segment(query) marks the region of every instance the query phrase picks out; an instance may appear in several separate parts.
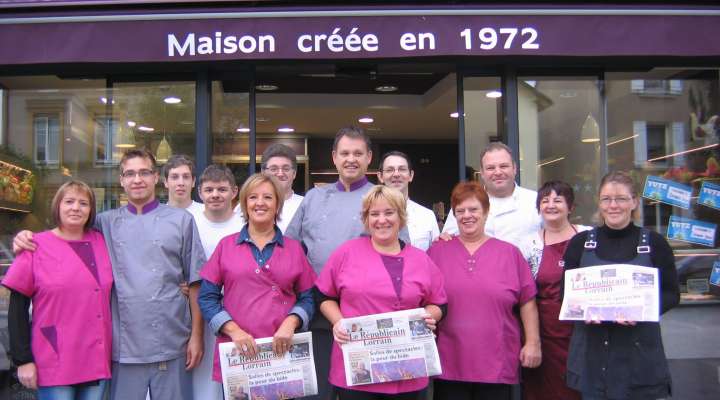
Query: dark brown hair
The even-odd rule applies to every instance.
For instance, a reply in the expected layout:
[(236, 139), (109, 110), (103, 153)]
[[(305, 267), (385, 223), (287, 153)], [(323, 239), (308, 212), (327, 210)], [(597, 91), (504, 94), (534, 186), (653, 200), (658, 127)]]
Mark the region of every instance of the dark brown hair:
[(574, 192), (571, 186), (563, 181), (553, 180), (544, 183), (538, 191), (536, 201), (536, 209), (540, 211), (540, 204), (543, 198), (549, 196), (554, 191), (557, 196), (563, 196), (567, 205), (569, 210), (572, 211), (574, 207)]

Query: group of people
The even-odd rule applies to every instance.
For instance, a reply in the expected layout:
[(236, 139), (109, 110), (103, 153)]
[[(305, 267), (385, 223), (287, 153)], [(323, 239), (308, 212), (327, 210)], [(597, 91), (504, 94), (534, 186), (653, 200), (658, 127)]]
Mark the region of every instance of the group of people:
[[(604, 264), (638, 264), (660, 269), (663, 313), (680, 301), (672, 250), (662, 236), (632, 224), (640, 200), (627, 173), (610, 173), (600, 183), (598, 209), (602, 223), (597, 229), (569, 223), (575, 200), (571, 186), (559, 181), (546, 182), (537, 193), (515, 184), (516, 166), (509, 147), (493, 142), (481, 152), (481, 182), (457, 183), (451, 194), (451, 212), (441, 235), (433, 212), (409, 199), (408, 187), (415, 175), (408, 155), (390, 151), (381, 158), (377, 186), (365, 177), (373, 156), (369, 138), (360, 128), (348, 127), (336, 133), (331, 157), (338, 171), (339, 181), (309, 190), (304, 198), (292, 192), (297, 160), (291, 148), (280, 144), (269, 146), (262, 155), (261, 172), (248, 178), (239, 190), (227, 166), (209, 165), (196, 181), (201, 204), (190, 198), (196, 179), (191, 161), (185, 156), (173, 156), (162, 170), (169, 197), (168, 205), (158, 203), (154, 190), (160, 178), (152, 153), (130, 149), (120, 161), (120, 181), (128, 197), (128, 205), (96, 215), (94, 193), (84, 182), (70, 181), (61, 186), (51, 204), (55, 228), (42, 233), (20, 232), (12, 243), (18, 255), (2, 283), (11, 290), (9, 320), (11, 351), (22, 385), (37, 389), (40, 399), (101, 399), (107, 385), (111, 399), (222, 399), (217, 343), (233, 342), (241, 354), (252, 357), (258, 350), (254, 338), (273, 337), (272, 348), (278, 355), (289, 351), (294, 332), (312, 330), (320, 399), (426, 399), (428, 378), (347, 386), (340, 347), (351, 338), (341, 322), (345, 318), (423, 307), (425, 326), (436, 333), (443, 373), (432, 381), (434, 399), (510, 399), (513, 385), (522, 382), (524, 399), (661, 399), (670, 396), (670, 378), (657, 323), (631, 321), (568, 323), (559, 321), (564, 270)], [(27, 309), (33, 304), (32, 322)]]

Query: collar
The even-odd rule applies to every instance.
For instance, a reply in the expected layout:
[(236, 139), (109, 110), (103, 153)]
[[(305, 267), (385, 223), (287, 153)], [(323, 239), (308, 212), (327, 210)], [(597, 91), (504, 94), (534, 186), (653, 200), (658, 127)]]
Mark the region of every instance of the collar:
[(141, 214), (146, 214), (154, 210), (158, 207), (160, 203), (157, 199), (155, 199), (150, 202), (146, 204), (142, 207), (142, 210), (138, 210), (133, 204), (129, 203), (127, 205), (127, 210), (131, 213), (137, 215), (143, 213)]
[[(366, 184), (368, 183), (367, 177), (363, 175), (363, 178), (355, 182), (350, 185), (350, 192), (354, 191), (361, 188), (362, 187)], [(344, 186), (340, 180), (338, 180), (335, 184), (337, 190), (342, 192), (346, 191)]]
[[(248, 229), (249, 224), (246, 223), (243, 227), (240, 233), (236, 242), (239, 245), (245, 243), (254, 243), (249, 235), (249, 227)], [(275, 233), (273, 238), (267, 244), (276, 243), (282, 247), (284, 244), (283, 234), (276, 224), (274, 227)]]

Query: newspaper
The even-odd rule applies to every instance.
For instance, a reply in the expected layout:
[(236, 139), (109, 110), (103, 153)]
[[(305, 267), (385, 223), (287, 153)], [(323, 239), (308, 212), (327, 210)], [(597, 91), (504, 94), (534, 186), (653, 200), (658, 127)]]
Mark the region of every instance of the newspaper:
[(583, 321), (587, 320), (614, 321), (620, 319), (631, 321), (659, 321), (659, 276), (657, 268), (625, 264), (612, 264), (599, 266), (580, 268), (565, 271), (565, 277), (564, 296), (559, 318), (561, 320), (574, 320)]
[(318, 394), (312, 343), (312, 336), (310, 332), (294, 334), (290, 350), (282, 356), (276, 356), (272, 350), (272, 337), (256, 339), (258, 350), (257, 356), (250, 358), (244, 357), (232, 342), (219, 344), (220, 362), (225, 400), (244, 400), (257, 399), (270, 400), (289, 399)]
[(423, 308), (409, 310), (371, 315), (361, 317), (342, 319), (342, 325), (349, 333), (351, 341), (341, 346), (343, 357), (347, 386), (353, 386), (384, 382), (405, 380), (442, 374), (434, 333), (426, 326), (423, 316), (426, 312)]

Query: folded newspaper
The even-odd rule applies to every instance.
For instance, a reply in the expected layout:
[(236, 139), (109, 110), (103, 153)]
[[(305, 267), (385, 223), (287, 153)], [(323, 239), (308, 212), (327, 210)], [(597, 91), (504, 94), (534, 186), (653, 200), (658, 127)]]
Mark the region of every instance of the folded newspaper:
[(657, 268), (625, 264), (613, 264), (565, 270), (564, 294), (559, 320), (584, 321), (588, 320), (609, 321), (623, 320), (632, 321), (648, 321), (655, 322), (659, 321), (659, 276)]
[(318, 394), (312, 343), (312, 336), (310, 332), (294, 334), (290, 350), (281, 356), (276, 356), (272, 350), (272, 337), (256, 339), (258, 350), (257, 356), (250, 358), (243, 356), (232, 342), (219, 344), (220, 361), (225, 399), (232, 400), (275, 400), (296, 398)]
[(348, 331), (351, 341), (341, 346), (342, 351), (347, 385), (352, 386), (420, 378), (442, 374), (434, 333), (426, 326), (423, 316), (426, 312), (423, 308), (371, 315), (360, 317), (342, 319), (343, 327)]

